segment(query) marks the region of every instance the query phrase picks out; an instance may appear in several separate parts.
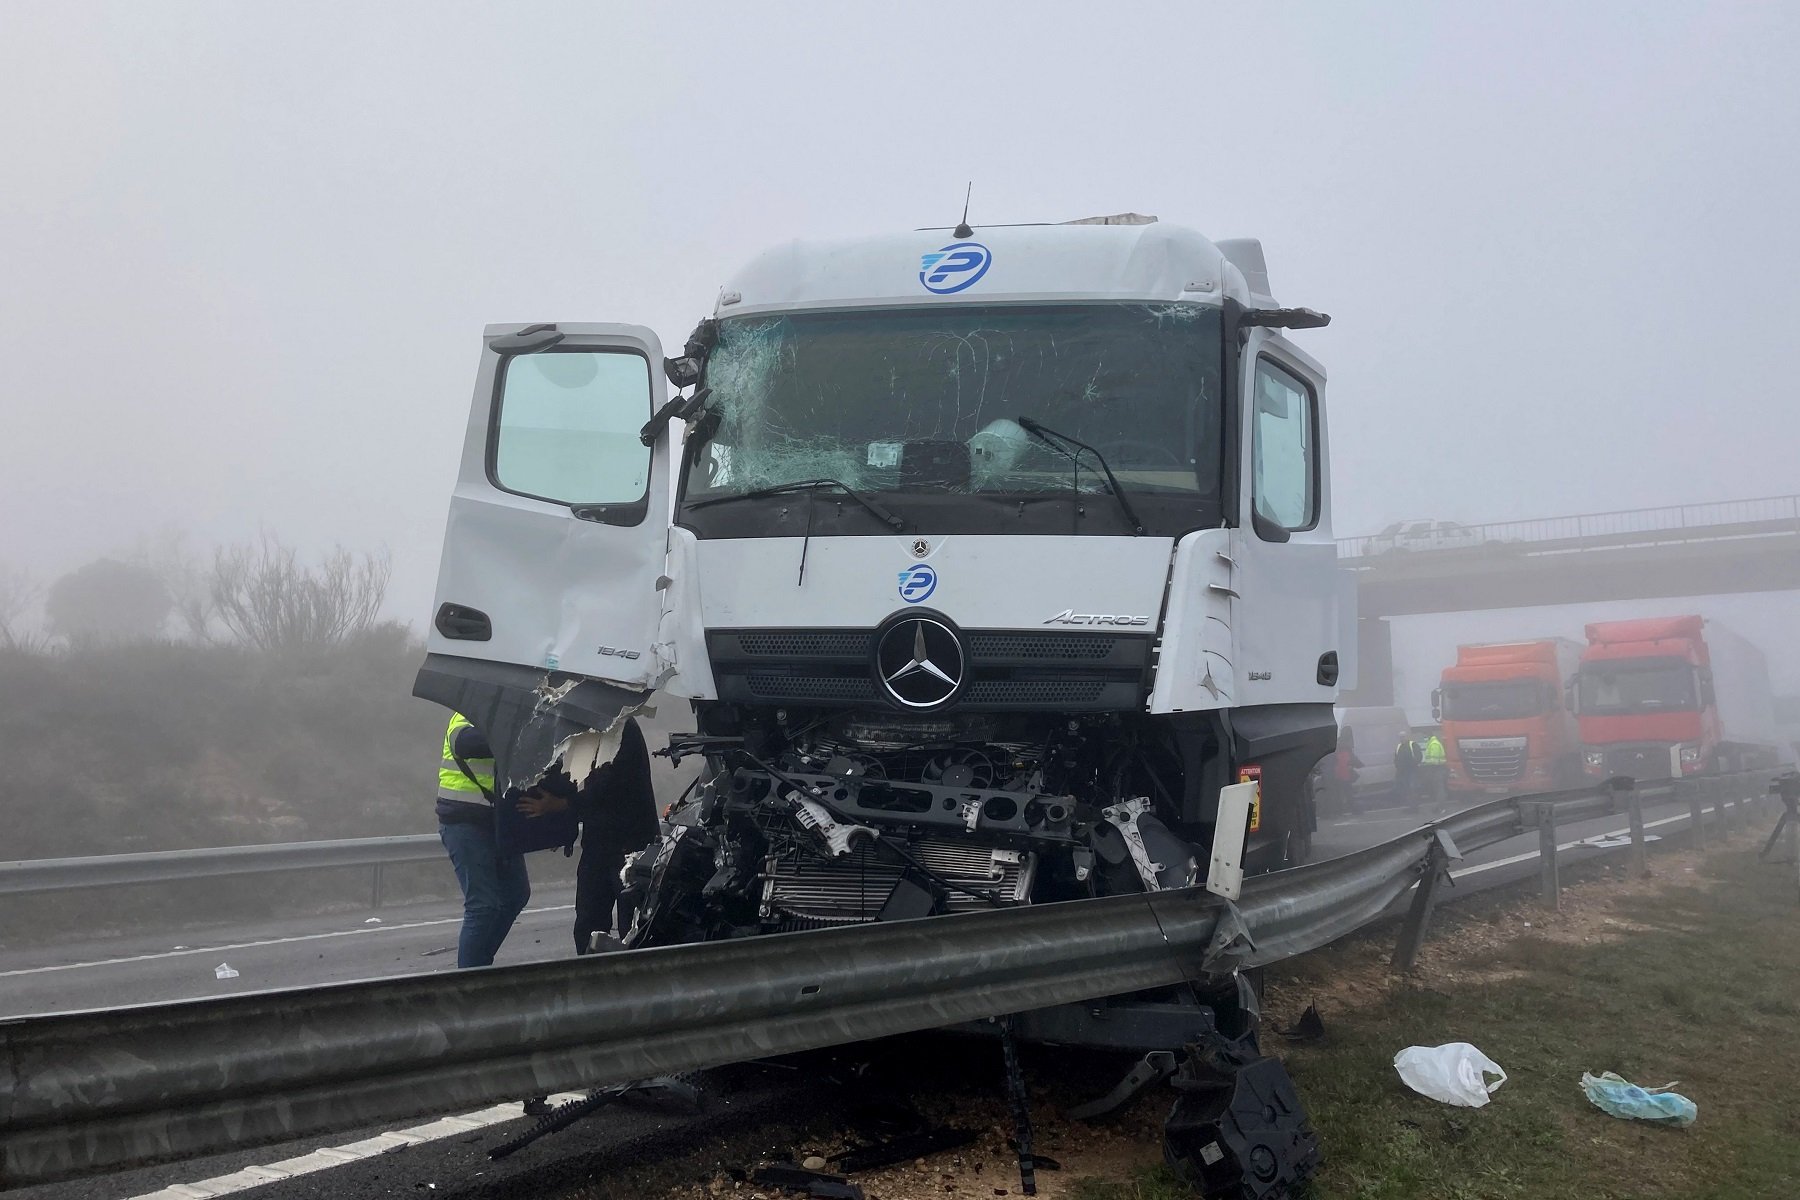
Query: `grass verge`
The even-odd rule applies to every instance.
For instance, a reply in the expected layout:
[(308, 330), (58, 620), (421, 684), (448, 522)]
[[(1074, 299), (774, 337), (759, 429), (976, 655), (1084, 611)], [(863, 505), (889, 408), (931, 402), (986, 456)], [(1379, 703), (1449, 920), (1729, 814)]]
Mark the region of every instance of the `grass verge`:
[[(1659, 853), (1650, 879), (1627, 880), (1617, 863), (1582, 863), (1553, 914), (1516, 889), (1495, 889), (1440, 908), (1416, 974), (1402, 978), (1388, 972), (1391, 924), (1268, 971), (1264, 1029), (1288, 1028), (1307, 1003), (1316, 1001), (1328, 1026), (1323, 1042), (1297, 1047), (1268, 1032), (1263, 1047), (1285, 1059), (1322, 1140), (1324, 1167), (1300, 1200), (1618, 1200), (1666, 1197), (1753, 1200), (1800, 1197), (1800, 1109), (1791, 1096), (1800, 1061), (1800, 914), (1794, 903), (1793, 868), (1762, 865), (1741, 844), (1711, 853)], [(1111, 1087), (1123, 1065), (1118, 1058), (1027, 1047), (1038, 1148), (1063, 1166), (1037, 1175), (1043, 1200), (1191, 1200), (1194, 1194), (1161, 1165), (1160, 1130), (1171, 1096), (1156, 1088), (1112, 1119), (1091, 1125), (1066, 1120), (1064, 1110)], [(1007, 1110), (999, 1095), (998, 1050), (992, 1044), (920, 1037), (893, 1042), (910, 1096), (928, 1116), (978, 1133), (969, 1147), (856, 1177), (871, 1200), (978, 1200), (1019, 1194)], [(742, 1172), (758, 1158), (831, 1154), (848, 1141), (834, 1100), (823, 1118), (793, 1129), (782, 1153), (757, 1155), (754, 1135), (727, 1150), (711, 1143), (638, 1175), (609, 1160), (593, 1163), (582, 1186), (559, 1194), (607, 1200), (653, 1195), (668, 1200), (775, 1200), (779, 1193), (747, 1183)], [(1506, 1067), (1510, 1079), (1481, 1110), (1447, 1107), (1406, 1090), (1391, 1065), (1400, 1048), (1469, 1040)], [(1699, 1123), (1685, 1131), (1614, 1119), (1588, 1104), (1577, 1083), (1583, 1071), (1613, 1070), (1644, 1085), (1675, 1081), (1699, 1105)]]
[[(1268, 981), (1272, 1026), (1315, 997), (1329, 1024), (1328, 1037), (1318, 1045), (1279, 1047), (1323, 1142), (1324, 1165), (1308, 1194), (1316, 1200), (1683, 1197), (1753, 1200), (1800, 1195), (1800, 1105), (1793, 1097), (1800, 1059), (1800, 921), (1789, 869), (1757, 864), (1753, 850), (1657, 858), (1650, 881), (1601, 880), (1568, 890), (1562, 912), (1551, 914), (1518, 897), (1441, 913), (1447, 927), (1413, 979), (1393, 979), (1385, 973), (1386, 937), (1357, 939), (1309, 957)], [(1446, 1107), (1403, 1088), (1391, 1064), (1401, 1047), (1469, 1040), (1505, 1067), (1510, 1079), (1481, 1110)], [(1686, 1131), (1611, 1118), (1589, 1104), (1577, 1086), (1582, 1072), (1610, 1070), (1648, 1086), (1674, 1081), (1699, 1105), (1699, 1122)], [(1158, 1167), (1146, 1164), (1126, 1178), (1083, 1180), (1074, 1200), (1166, 1200), (1191, 1195)]]

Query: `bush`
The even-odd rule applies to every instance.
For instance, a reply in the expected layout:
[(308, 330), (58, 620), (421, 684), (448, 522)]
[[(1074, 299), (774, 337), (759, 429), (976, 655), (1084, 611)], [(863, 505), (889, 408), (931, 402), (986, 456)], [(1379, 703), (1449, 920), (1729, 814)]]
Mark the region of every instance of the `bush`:
[(9, 857), (28, 858), (431, 831), (434, 762), (446, 715), (439, 706), (409, 696), (423, 648), (401, 627), (384, 624), (335, 645), (275, 656), (239, 647), (154, 643), (84, 646), (53, 654), (0, 648), (0, 744), (8, 746)]

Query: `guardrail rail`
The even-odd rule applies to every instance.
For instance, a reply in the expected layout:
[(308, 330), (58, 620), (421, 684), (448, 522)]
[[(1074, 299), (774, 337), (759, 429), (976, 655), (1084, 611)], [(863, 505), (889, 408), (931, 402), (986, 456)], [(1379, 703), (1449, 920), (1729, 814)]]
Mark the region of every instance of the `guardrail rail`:
[[(1605, 788), (1490, 801), (1349, 855), (1247, 880), (1235, 905), (1195, 888), (592, 956), (542, 963), (248, 994), (215, 999), (0, 1021), (0, 1185), (18, 1185), (351, 1129), (529, 1095), (615, 1083), (1118, 995), (1272, 963), (1324, 946), (1378, 918), (1422, 880), (1401, 936), (1417, 952), (1448, 859), (1541, 828), (1546, 805), (1562, 821), (1619, 810), (1622, 792)], [(1767, 772), (1706, 784), (1717, 803), (1764, 794)], [(115, 883), (132, 873), (115, 864), (91, 867), (96, 879)], [(43, 878), (76, 879), (81, 860), (63, 860)], [(195, 864), (249, 861), (256, 847), (225, 861), (188, 851)], [(270, 847), (271, 860), (293, 865), (293, 847)]]

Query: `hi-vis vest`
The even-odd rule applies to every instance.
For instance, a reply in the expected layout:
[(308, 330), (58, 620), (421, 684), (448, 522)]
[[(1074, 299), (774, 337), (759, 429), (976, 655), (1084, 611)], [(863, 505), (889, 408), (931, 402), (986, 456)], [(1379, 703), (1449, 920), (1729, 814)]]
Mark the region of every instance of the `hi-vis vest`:
[(455, 801), (492, 804), (495, 765), (493, 758), (465, 759), (473, 780), (456, 761), (454, 750), (455, 737), (460, 730), (471, 727), (472, 723), (460, 713), (454, 713), (446, 731), (439, 774), (438, 798)]
[(1435, 735), (1428, 738), (1424, 743), (1421, 758), (1422, 763), (1429, 765), (1444, 765), (1446, 761), (1446, 753), (1442, 741)]

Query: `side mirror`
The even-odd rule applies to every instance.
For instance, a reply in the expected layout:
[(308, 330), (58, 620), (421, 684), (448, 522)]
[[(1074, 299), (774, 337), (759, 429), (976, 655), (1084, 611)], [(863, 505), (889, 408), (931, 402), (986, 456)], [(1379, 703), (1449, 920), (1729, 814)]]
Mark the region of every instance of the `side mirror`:
[(1431, 709), (1434, 722), (1442, 722), (1442, 688), (1433, 690), (1431, 698)]
[(1265, 517), (1262, 513), (1252, 508), (1252, 529), (1262, 541), (1274, 543), (1287, 543), (1291, 538), (1290, 531)]

